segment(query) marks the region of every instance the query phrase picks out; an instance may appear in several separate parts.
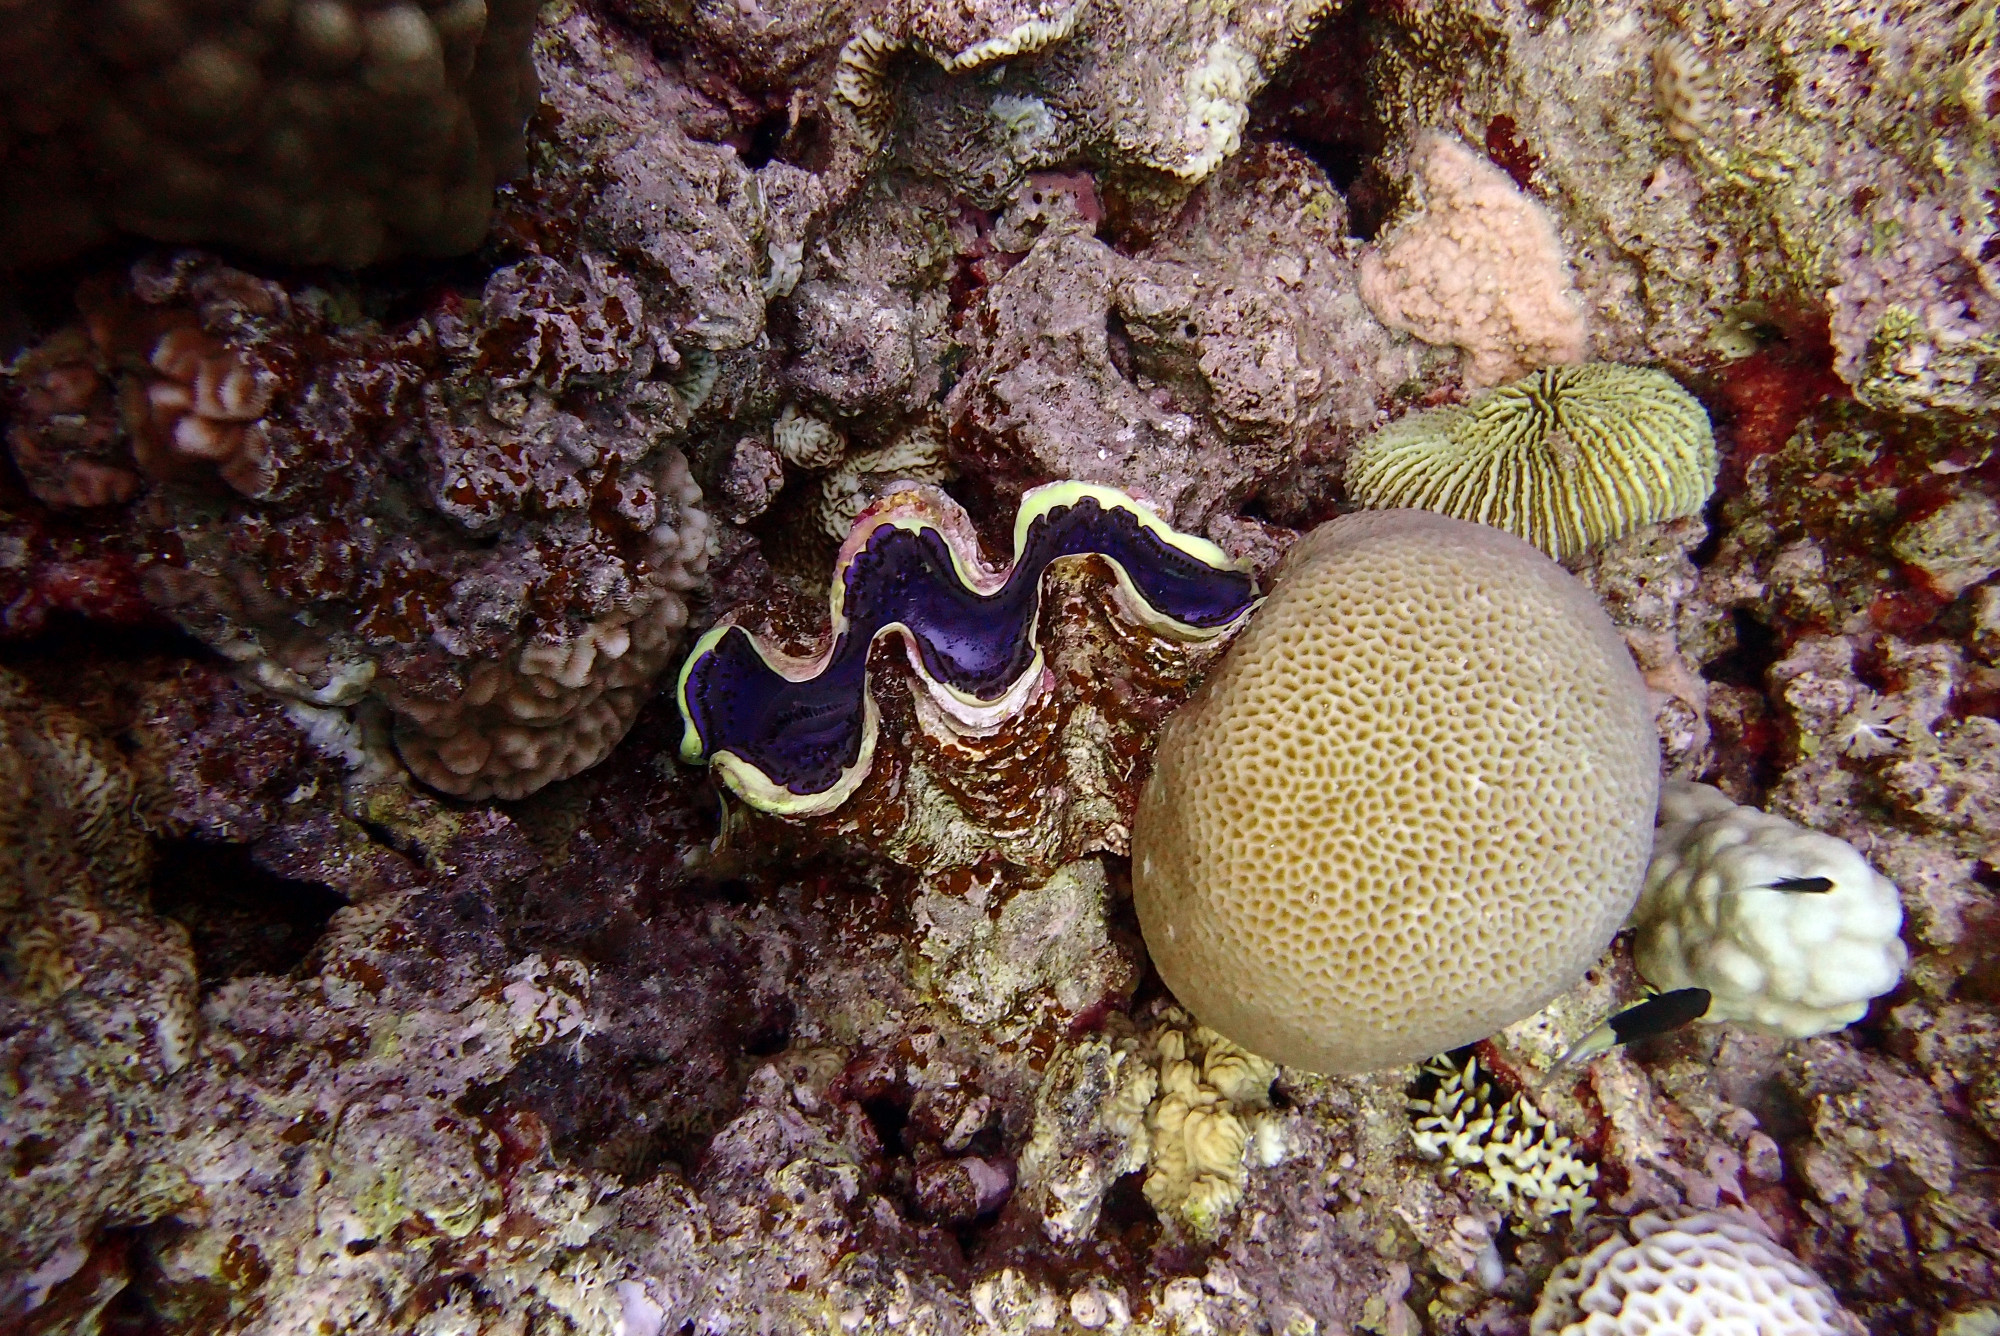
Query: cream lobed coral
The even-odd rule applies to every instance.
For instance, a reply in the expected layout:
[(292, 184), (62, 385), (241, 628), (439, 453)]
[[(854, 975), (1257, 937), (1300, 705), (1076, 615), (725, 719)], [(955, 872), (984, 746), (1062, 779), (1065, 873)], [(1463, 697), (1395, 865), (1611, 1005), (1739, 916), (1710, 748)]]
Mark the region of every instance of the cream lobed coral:
[(1490, 525), (1526, 539), (1558, 559), (1571, 558), (1642, 526), (1698, 514), (1713, 490), (1719, 462), (1707, 414), (1699, 402), (1661, 371), (1602, 364), (1545, 368), (1463, 405), (1408, 415), (1364, 440), (1349, 458), (1345, 483), (1352, 499), (1371, 508), (1416, 507)]
[(1152, 1062), (1130, 1067), (1101, 1112), (1107, 1125), (1131, 1138), (1135, 1157), (1142, 1156), (1147, 1171), (1142, 1191), (1155, 1209), (1178, 1218), (1198, 1236), (1213, 1237), (1243, 1195), (1250, 1163), (1273, 1164), (1283, 1157), (1282, 1137), (1269, 1098), (1277, 1067), (1191, 1020), (1185, 1013), (1169, 1007), (1158, 1026), (1142, 1040), (1127, 1044)]
[(784, 460), (800, 468), (816, 472), (832, 468), (839, 463), (847, 448), (846, 436), (824, 419), (802, 411), (788, 403), (771, 426), (772, 445)]
[(1270, 1162), (1278, 1151), (1268, 1144), (1276, 1132), (1269, 1110), (1269, 1087), (1277, 1072), (1274, 1065), (1249, 1053), (1204, 1026), (1186, 1031), (1168, 1030), (1156, 1036), (1160, 1095), (1145, 1114), (1150, 1148), (1144, 1193), (1155, 1208), (1176, 1213), (1198, 1234), (1213, 1236), (1226, 1212), (1242, 1199), (1249, 1156)]
[(1466, 1170), (1508, 1210), (1543, 1228), (1561, 1213), (1577, 1222), (1596, 1203), (1589, 1190), (1599, 1177), (1597, 1167), (1583, 1159), (1571, 1142), (1534, 1104), (1516, 1093), (1501, 1099), (1473, 1056), (1468, 1055), (1460, 1068), (1447, 1057), (1433, 1058), (1421, 1071), (1437, 1083), (1428, 1097), (1411, 1097), (1407, 1107), (1415, 1116), (1410, 1134), (1419, 1153), (1426, 1159), (1443, 1161), (1446, 1177)]
[(1531, 1336), (1721, 1336), (1725, 1333), (1754, 1332), (1761, 1336), (1860, 1336), (1862, 1325), (1842, 1308), (1828, 1286), (1773, 1240), (1757, 1216), (1742, 1209), (1721, 1208), (1697, 1211), (1665, 1209), (1645, 1213), (1628, 1221), (1630, 1236), (1614, 1234), (1587, 1253), (1562, 1262), (1547, 1280), (1530, 1325)]
[(1325, 1072), (1360, 1072), (1408, 1062), (1482, 1038), (1535, 1011), (1574, 982), (1609, 942), (1636, 897), (1646, 854), (1645, 820), (1656, 804), (1658, 751), (1645, 689), (1618, 634), (1586, 588), (1529, 545), (1498, 531), (1415, 510), (1354, 514), (1325, 524), (1292, 547), (1268, 596), (1224, 660), (1164, 730), (1133, 826), (1133, 896), (1149, 953), (1176, 998), (1204, 1023), (1269, 1059)]
[(1586, 324), (1553, 220), (1541, 205), (1520, 191), (1506, 173), (1454, 139), (1429, 132), (1413, 148), (1419, 205), (1362, 256), (1358, 275), (1362, 298), (1383, 323), (1429, 342), (1463, 349), (1466, 384), (1476, 387), (1497, 385), (1545, 364), (1580, 362), (1586, 348)]
[(1713, 995), (1704, 1021), (1735, 1021), (1775, 1033), (1801, 1038), (1843, 1028), (1864, 1016), (1869, 1000), (1895, 987), (1909, 955), (1898, 935), (1903, 914), (1897, 889), (1845, 841), (1732, 801), (1710, 786), (1674, 780), (1664, 786), (1654, 853), (1633, 919), (1635, 963), (1647, 980), (1663, 990), (1702, 986)]

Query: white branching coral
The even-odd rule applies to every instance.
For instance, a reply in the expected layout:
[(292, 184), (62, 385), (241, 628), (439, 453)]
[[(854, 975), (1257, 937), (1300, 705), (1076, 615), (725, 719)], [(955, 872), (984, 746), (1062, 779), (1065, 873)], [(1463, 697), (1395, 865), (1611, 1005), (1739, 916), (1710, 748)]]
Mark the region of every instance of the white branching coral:
[(1586, 348), (1586, 321), (1566, 263), (1561, 239), (1547, 210), (1519, 190), (1506, 173), (1463, 144), (1433, 132), (1420, 137), (1413, 151), (1419, 207), (1361, 256), (1358, 287), (1365, 303), (1383, 323), (1434, 344), (1459, 346), (1465, 353), (1465, 381), (1476, 388), (1500, 384), (1544, 365), (1581, 362)]
[(1581, 1158), (1571, 1143), (1539, 1109), (1516, 1093), (1502, 1100), (1471, 1055), (1459, 1069), (1445, 1056), (1426, 1062), (1421, 1072), (1438, 1082), (1429, 1098), (1412, 1097), (1407, 1104), (1414, 1117), (1411, 1135), (1420, 1155), (1445, 1162), (1446, 1177), (1465, 1169), (1507, 1209), (1539, 1229), (1564, 1212), (1577, 1220), (1596, 1203), (1588, 1189), (1597, 1180), (1598, 1169)]

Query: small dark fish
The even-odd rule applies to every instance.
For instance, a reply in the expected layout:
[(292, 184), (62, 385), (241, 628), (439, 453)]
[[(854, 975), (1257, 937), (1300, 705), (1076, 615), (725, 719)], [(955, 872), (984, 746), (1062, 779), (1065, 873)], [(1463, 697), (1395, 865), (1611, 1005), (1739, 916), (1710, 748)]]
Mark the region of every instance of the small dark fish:
[(1564, 1056), (1562, 1063), (1593, 1057), (1617, 1046), (1669, 1032), (1691, 1023), (1706, 1013), (1712, 1000), (1709, 990), (1691, 987), (1659, 994), (1616, 1015), (1584, 1037)]
[(1768, 884), (1766, 888), (1785, 892), (1807, 894), (1820, 894), (1830, 892), (1835, 884), (1832, 879), (1821, 876), (1787, 878)]

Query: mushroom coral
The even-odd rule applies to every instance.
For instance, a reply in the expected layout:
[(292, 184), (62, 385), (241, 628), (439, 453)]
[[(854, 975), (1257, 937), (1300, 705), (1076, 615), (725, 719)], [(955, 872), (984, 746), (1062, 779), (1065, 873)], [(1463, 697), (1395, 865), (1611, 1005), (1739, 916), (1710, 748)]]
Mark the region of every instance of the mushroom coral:
[(1545, 368), (1468, 403), (1412, 414), (1375, 433), (1357, 446), (1348, 463), (1346, 485), (1353, 499), (1371, 508), (1416, 507), (1486, 524), (1514, 533), (1562, 560), (1648, 524), (1698, 514), (1714, 488), (1719, 463), (1708, 418), (1700, 403), (1662, 371), (1605, 364)]

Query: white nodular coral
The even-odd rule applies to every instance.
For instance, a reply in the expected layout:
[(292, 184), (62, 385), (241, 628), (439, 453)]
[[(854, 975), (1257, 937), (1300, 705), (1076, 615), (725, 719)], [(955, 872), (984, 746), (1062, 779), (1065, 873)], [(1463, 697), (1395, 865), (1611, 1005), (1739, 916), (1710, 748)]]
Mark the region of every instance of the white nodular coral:
[(1430, 132), (1412, 149), (1420, 205), (1360, 258), (1358, 291), (1382, 323), (1433, 344), (1458, 346), (1464, 351), (1466, 384), (1476, 389), (1501, 384), (1545, 365), (1581, 362), (1586, 348), (1586, 323), (1554, 222), (1544, 207), (1518, 189), (1508, 174), (1454, 139)]
[(1737, 1021), (1768, 1032), (1799, 1038), (1838, 1030), (1862, 1018), (1870, 1000), (1894, 988), (1908, 959), (1900, 937), (1902, 911), (1897, 889), (1846, 842), (1754, 808), (1739, 806), (1710, 786), (1670, 780), (1663, 786), (1654, 853), (1633, 919), (1636, 967), (1649, 982), (1664, 991), (1699, 986), (1712, 994), (1705, 1022)]
[(1627, 1222), (1631, 1237), (1615, 1233), (1587, 1253), (1563, 1261), (1547, 1280), (1530, 1323), (1530, 1336), (1707, 1336), (1754, 1332), (1762, 1336), (1860, 1336), (1865, 1328), (1839, 1304), (1827, 1285), (1772, 1239), (1758, 1218), (1746, 1210), (1728, 1208), (1699, 1211), (1671, 1208), (1642, 1214)]

